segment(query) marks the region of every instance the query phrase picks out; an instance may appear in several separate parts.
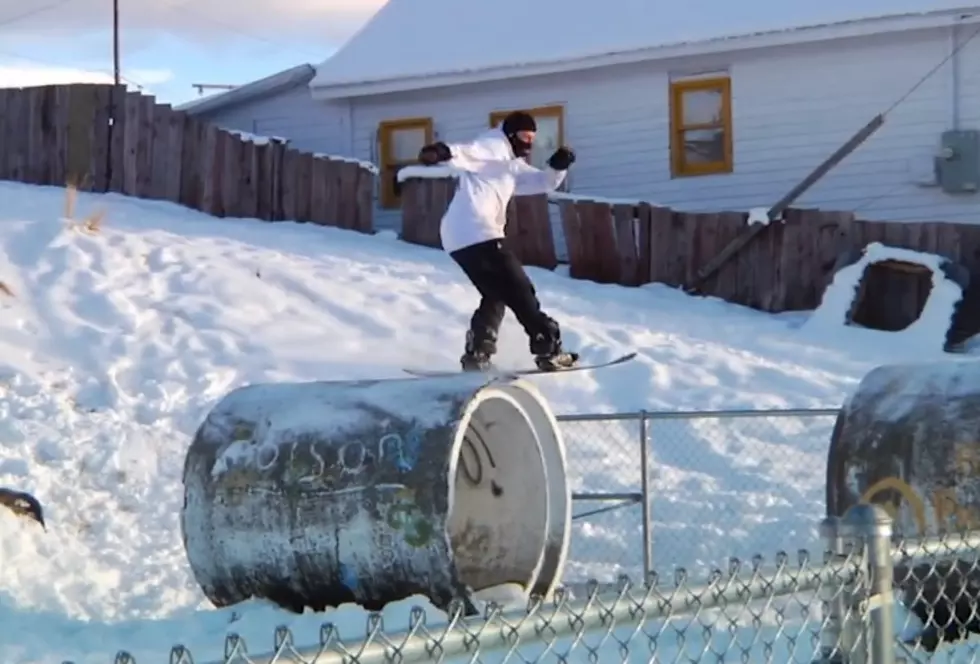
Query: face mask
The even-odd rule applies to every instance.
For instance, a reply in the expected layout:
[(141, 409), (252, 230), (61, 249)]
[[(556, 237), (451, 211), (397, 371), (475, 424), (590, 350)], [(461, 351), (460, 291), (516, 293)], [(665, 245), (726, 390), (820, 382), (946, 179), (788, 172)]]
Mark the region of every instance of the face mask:
[(521, 140), (515, 133), (507, 136), (509, 142), (516, 157), (519, 158), (524, 158), (530, 155), (533, 145), (529, 142)]

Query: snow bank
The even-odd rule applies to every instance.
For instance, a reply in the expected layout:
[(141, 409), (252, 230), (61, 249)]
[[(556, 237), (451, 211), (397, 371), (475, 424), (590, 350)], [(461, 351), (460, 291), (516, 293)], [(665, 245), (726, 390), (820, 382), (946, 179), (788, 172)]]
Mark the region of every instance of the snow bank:
[[(0, 648), (4, 661), (109, 662), (118, 649), (131, 649), (140, 663), (165, 661), (166, 650), (177, 640), (194, 649), (195, 661), (222, 660), (221, 639), (231, 630), (245, 635), (252, 653), (271, 650), (274, 624), (295, 625), (298, 644), (317, 643), (319, 623), (338, 614), (294, 616), (251, 604), (224, 611), (211, 611), (190, 574), (179, 533), (184, 453), (201, 420), (221, 397), (240, 385), (282, 381), (402, 379), (404, 365), (457, 369), (465, 331), (479, 298), (450, 257), (430, 249), (321, 226), (214, 218), (173, 204), (79, 192), (76, 217), (104, 207), (106, 214), (98, 232), (80, 233), (63, 223), (64, 189), (0, 182), (0, 279), (14, 296), (0, 295), (0, 484), (28, 491), (43, 503), (49, 531), (0, 511)], [(800, 340), (798, 315), (772, 316), (708, 298), (693, 298), (660, 284), (629, 288), (585, 282), (535, 268), (528, 271), (546, 308), (562, 325), (565, 344), (598, 361), (635, 349), (639, 357), (627, 365), (600, 371), (531, 378), (557, 413), (839, 406), (861, 376), (877, 364), (930, 357), (920, 346), (890, 346), (841, 328), (840, 318), (818, 339)], [(674, 419), (650, 422), (655, 565), (662, 571), (680, 563), (693, 572), (737, 556), (819, 546), (816, 528), (824, 503), (823, 467), (833, 418)], [(563, 422), (572, 491), (639, 491), (639, 428), (636, 422)], [(642, 560), (640, 510), (626, 509), (574, 521), (566, 579), (638, 577)], [(526, 335), (510, 315), (501, 328), (497, 361), (504, 368), (529, 364)], [(364, 634), (365, 616), (357, 613), (356, 632)], [(386, 619), (386, 628), (401, 629), (407, 623)]]
[(579, 194), (561, 191), (549, 193), (549, 199), (555, 201), (569, 201), (574, 203), (586, 201), (609, 205), (629, 205), (636, 206), (642, 204), (647, 204), (656, 207), (660, 206), (658, 204), (638, 199), (607, 197), (589, 194)]
[[(224, 129), (229, 133), (237, 136), (247, 142), (253, 143), (257, 145), (267, 145), (271, 143), (286, 145), (290, 143), (289, 139), (281, 137), (271, 136), (262, 136), (238, 130), (228, 129)], [(374, 174), (378, 174), (379, 170), (377, 166), (370, 162), (349, 157), (322, 153), (313, 153), (314, 158), (347, 163), (353, 163)]]
[(922, 265), (932, 271), (932, 289), (919, 318), (903, 331), (883, 333), (875, 330), (866, 330), (879, 337), (885, 335), (894, 339), (899, 338), (902, 345), (908, 348), (942, 350), (957, 304), (962, 298), (962, 288), (945, 277), (941, 267), (946, 259), (938, 255), (889, 246), (876, 242), (866, 246), (863, 255), (857, 262), (838, 271), (824, 293), (820, 305), (812, 314), (803, 329), (808, 333), (818, 335), (835, 335), (845, 326), (865, 270), (869, 265), (888, 260), (902, 261)]
[(229, 133), (237, 136), (244, 140), (244, 141), (253, 143), (257, 145), (266, 145), (272, 143), (276, 143), (286, 145), (289, 143), (289, 139), (281, 137), (262, 136), (239, 130), (229, 129), (224, 129)]
[[(0, 623), (4, 627), (0, 642), (4, 663), (58, 664), (65, 661), (74, 664), (108, 664), (115, 661), (133, 661), (116, 657), (120, 651), (128, 653), (139, 664), (166, 662), (174, 647), (188, 651), (195, 662), (227, 662), (226, 648), (227, 638), (236, 636), (238, 653), (231, 661), (273, 661), (261, 658), (275, 651), (275, 631), (278, 626), (288, 628), (296, 650), (306, 651), (318, 644), (323, 627), (328, 624), (335, 643), (356, 644), (364, 639), (372, 615), (353, 604), (319, 613), (294, 614), (280, 610), (270, 603), (252, 600), (221, 610), (185, 611), (158, 620), (126, 619), (111, 623), (90, 622), (72, 619), (50, 612), (25, 611), (13, 605), (0, 592)], [(416, 596), (389, 604), (379, 613), (387, 633), (407, 631), (413, 620), (413, 610), (424, 610), (426, 625), (437, 627), (446, 623), (447, 616), (429, 603), (424, 597)], [(184, 656), (169, 661), (192, 661)]]
[(770, 220), (769, 215), (769, 208), (765, 207), (755, 207), (748, 212), (747, 225), (754, 225), (759, 224), (764, 225), (768, 225), (773, 221), (779, 221), (779, 219), (774, 220)]
[(335, 161), (355, 164), (368, 171), (376, 175), (380, 172), (378, 167), (374, 164), (370, 162), (350, 157), (320, 153), (314, 153), (315, 158), (325, 159)]

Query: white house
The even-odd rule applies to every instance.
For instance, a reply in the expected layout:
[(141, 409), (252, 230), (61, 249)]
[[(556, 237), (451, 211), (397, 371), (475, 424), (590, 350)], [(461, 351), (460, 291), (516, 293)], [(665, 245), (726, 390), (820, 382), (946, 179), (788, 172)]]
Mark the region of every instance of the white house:
[(533, 110), (545, 140), (534, 160), (541, 162), (558, 142), (572, 145), (579, 157), (569, 179), (570, 192), (653, 201), (685, 210), (749, 209), (774, 203), (875, 115), (886, 112), (886, 124), (796, 203), (800, 206), (855, 210), (866, 219), (960, 221), (980, 220), (980, 193), (975, 192), (980, 160), (980, 84), (980, 5), (961, 6), (967, 0), (824, 0), (817, 2), (695, 0), (667, 5), (656, 0), (502, 0), (477, 8), (456, 0), (389, 0), (359, 32), (319, 67), (302, 66), (191, 105), (190, 111), (232, 129), (289, 137), (295, 147), (370, 160), (380, 165), (385, 176), (379, 187), (380, 225), (397, 223), (394, 172), (414, 159), (422, 143), (438, 138), (449, 141), (469, 138), (512, 109)]

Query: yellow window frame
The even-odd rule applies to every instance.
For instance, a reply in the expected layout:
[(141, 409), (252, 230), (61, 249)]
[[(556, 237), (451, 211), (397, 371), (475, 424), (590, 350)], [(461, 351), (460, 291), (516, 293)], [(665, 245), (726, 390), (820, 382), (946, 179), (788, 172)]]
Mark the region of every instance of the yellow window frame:
[(432, 117), (418, 117), (384, 121), (379, 124), (377, 132), (379, 151), (379, 191), (380, 207), (384, 209), (397, 209), (401, 203), (400, 197), (396, 189), (395, 179), (389, 175), (390, 171), (406, 166), (414, 165), (418, 163), (416, 159), (406, 160), (398, 160), (393, 153), (394, 136), (398, 131), (423, 129), (425, 133), (425, 144), (433, 143), (434, 125)]
[[(730, 77), (714, 77), (708, 78), (673, 81), (670, 85), (670, 150), (671, 172), (673, 177), (683, 177), (730, 173), (733, 172), (733, 126)], [(719, 129), (723, 129), (723, 155), (721, 160), (708, 163), (688, 164), (685, 157), (684, 132), (701, 129)], [(691, 124), (684, 124), (684, 94), (698, 91), (720, 91), (722, 100), (721, 118), (719, 122)]]

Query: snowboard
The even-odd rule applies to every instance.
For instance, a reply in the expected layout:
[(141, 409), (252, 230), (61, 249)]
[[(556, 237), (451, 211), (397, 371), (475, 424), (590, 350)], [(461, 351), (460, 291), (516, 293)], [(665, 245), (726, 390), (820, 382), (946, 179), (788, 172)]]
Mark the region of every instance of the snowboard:
[[(483, 372), (470, 372), (474, 373), (481, 373), (491, 376), (524, 376), (592, 370), (622, 364), (636, 358), (637, 352), (631, 352), (608, 361), (592, 363), (586, 363), (581, 361), (572, 367), (552, 369), (529, 368), (521, 369), (511, 369), (493, 368)], [(461, 370), (432, 370), (409, 368), (402, 368), (406, 373), (419, 377), (436, 377), (467, 373)]]

